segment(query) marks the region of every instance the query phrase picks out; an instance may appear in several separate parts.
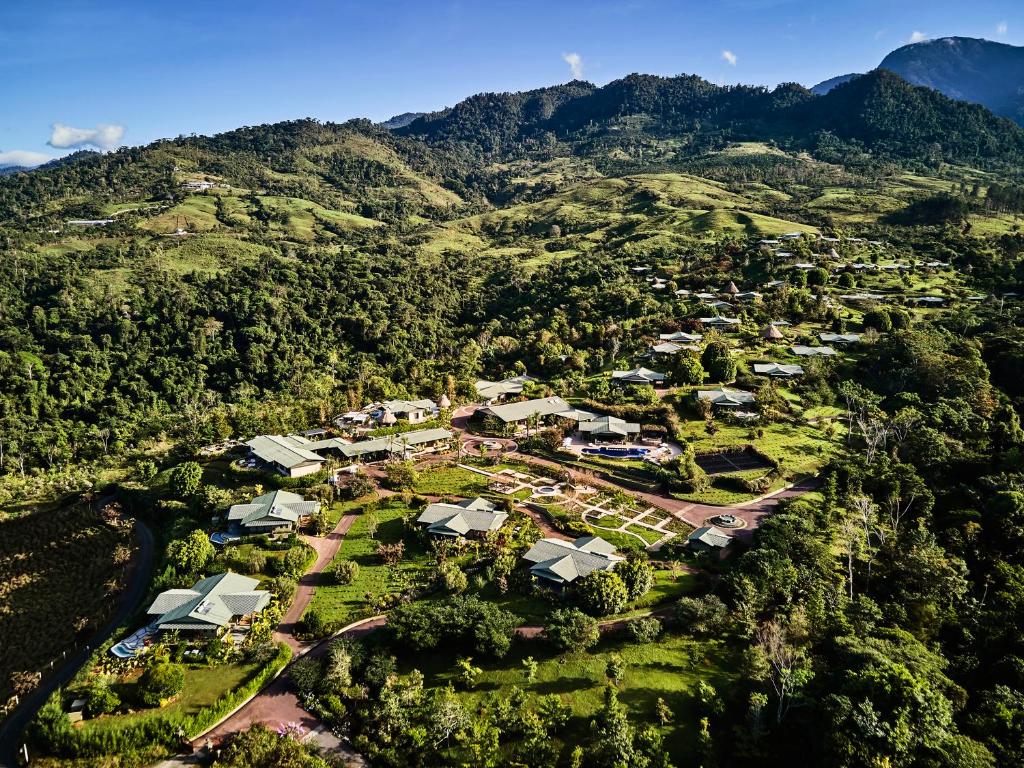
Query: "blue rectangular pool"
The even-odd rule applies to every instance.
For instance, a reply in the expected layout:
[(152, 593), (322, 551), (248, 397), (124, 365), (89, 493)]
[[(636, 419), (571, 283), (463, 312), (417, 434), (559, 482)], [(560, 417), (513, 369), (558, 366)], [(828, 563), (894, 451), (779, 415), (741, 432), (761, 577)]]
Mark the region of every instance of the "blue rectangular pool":
[(628, 448), (618, 447), (603, 446), (596, 448), (583, 448), (582, 453), (589, 455), (598, 455), (611, 458), (641, 458), (646, 456), (651, 450), (647, 448), (638, 448), (632, 447)]

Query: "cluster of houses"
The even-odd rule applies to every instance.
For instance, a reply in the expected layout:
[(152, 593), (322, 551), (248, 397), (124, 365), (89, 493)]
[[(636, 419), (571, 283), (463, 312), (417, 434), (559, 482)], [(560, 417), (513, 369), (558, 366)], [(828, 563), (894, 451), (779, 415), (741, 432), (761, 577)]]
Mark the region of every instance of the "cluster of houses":
[(321, 471), (331, 458), (348, 464), (370, 462), (392, 458), (406, 459), (447, 448), (454, 435), (445, 428), (428, 428), (352, 442), (338, 437), (325, 437), (315, 441), (304, 435), (262, 435), (245, 442), (250, 452), (250, 463), (294, 479)]
[(476, 411), (475, 418), (482, 419), (492, 418), (511, 431), (518, 431), (529, 426), (537, 427), (558, 423), (572, 424), (576, 432), (595, 443), (621, 443), (637, 439), (641, 433), (641, 426), (613, 416), (601, 415), (576, 408), (560, 397), (554, 396), (544, 398), (484, 406)]
[(441, 410), (451, 407), (450, 399), (444, 394), (438, 402), (428, 399), (406, 400), (389, 400), (368, 405), (360, 410), (346, 412), (334, 420), (334, 425), (341, 430), (356, 433), (382, 427), (395, 426), (400, 420), (412, 424), (420, 424), (436, 419)]

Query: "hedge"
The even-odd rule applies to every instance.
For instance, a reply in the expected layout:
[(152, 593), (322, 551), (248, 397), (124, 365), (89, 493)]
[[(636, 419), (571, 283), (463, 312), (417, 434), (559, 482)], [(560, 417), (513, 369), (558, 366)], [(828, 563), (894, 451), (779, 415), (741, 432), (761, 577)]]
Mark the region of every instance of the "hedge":
[[(94, 757), (135, 752), (154, 745), (175, 749), (181, 744), (181, 732), (192, 738), (207, 730), (261, 690), (291, 660), (292, 650), (285, 644), (280, 642), (276, 656), (243, 684), (191, 716), (161, 716), (143, 719), (120, 726), (100, 729), (72, 728), (65, 717), (60, 727), (49, 731), (49, 743), (40, 744), (46, 751), (64, 757), (75, 758)], [(62, 691), (57, 691), (50, 699), (60, 705)]]

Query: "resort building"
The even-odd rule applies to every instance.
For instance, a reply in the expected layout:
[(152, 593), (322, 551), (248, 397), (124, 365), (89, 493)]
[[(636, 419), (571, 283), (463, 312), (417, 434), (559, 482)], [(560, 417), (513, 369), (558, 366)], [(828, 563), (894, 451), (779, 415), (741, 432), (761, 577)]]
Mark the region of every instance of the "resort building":
[(252, 616), (262, 611), (269, 603), (271, 596), (270, 592), (256, 589), (260, 581), (256, 579), (229, 572), (209, 577), (198, 582), (190, 589), (170, 589), (159, 594), (147, 611), (148, 615), (157, 617), (152, 623), (157, 629), (211, 632), (239, 623), (247, 623)]
[(522, 395), (525, 384), (536, 381), (531, 377), (524, 374), (495, 382), (484, 380), (476, 381), (475, 388), (478, 395), (488, 404), (499, 402), (509, 397)]
[(707, 525), (693, 531), (687, 538), (687, 546), (692, 550), (698, 552), (711, 552), (722, 553), (732, 542), (732, 538), (714, 526)]
[(380, 418), (389, 413), (397, 420), (403, 420), (413, 424), (419, 424), (437, 417), (439, 410), (438, 405), (430, 399), (421, 399), (412, 401), (400, 400), (394, 400), (386, 401), (380, 404), (380, 409), (383, 413)]
[(830, 346), (823, 346), (813, 347), (801, 345), (795, 345), (790, 348), (792, 354), (803, 357), (825, 357), (834, 356), (838, 353)]
[(675, 331), (675, 332), (659, 335), (659, 341), (677, 344), (690, 344), (699, 342), (703, 340), (703, 334), (693, 334), (681, 331)]
[(421, 454), (439, 450), (447, 446), (453, 436), (447, 429), (435, 428), (407, 432), (341, 445), (339, 449), (341, 456), (347, 459), (366, 462), (390, 458), (408, 458)]
[(499, 530), (506, 521), (508, 516), (506, 512), (498, 510), (495, 503), (480, 497), (455, 503), (434, 503), (427, 506), (416, 521), (426, 525), (428, 533), (451, 538), (480, 537), (488, 532)]
[(565, 418), (575, 418), (575, 409), (560, 397), (549, 397), (482, 407), (473, 414), (478, 418), (494, 417), (504, 424), (523, 424), (535, 416), (540, 420), (561, 416)]
[(265, 435), (256, 437), (246, 443), (250, 450), (252, 456), (275, 471), (285, 476), (294, 478), (316, 473), (323, 467), (326, 460), (311, 449), (313, 442), (296, 435)]
[(629, 423), (622, 419), (612, 416), (603, 416), (580, 421), (576, 428), (583, 436), (599, 442), (623, 442), (640, 435), (641, 430), (639, 423)]
[(753, 368), (755, 374), (777, 378), (791, 378), (803, 375), (804, 371), (800, 365), (794, 364), (783, 364), (770, 362), (768, 363), (754, 363)]
[(547, 583), (559, 586), (570, 584), (577, 579), (599, 570), (613, 570), (624, 558), (615, 554), (616, 548), (608, 542), (598, 537), (591, 536), (579, 538), (572, 542), (559, 539), (547, 538), (537, 541), (523, 557), (528, 562), (533, 563), (529, 570), (533, 576)]
[(722, 317), (718, 316), (714, 317), (703, 317), (699, 318), (701, 324), (706, 328), (712, 328), (724, 330), (735, 330), (740, 327), (741, 323), (739, 318)]
[(722, 387), (717, 389), (709, 390), (700, 390), (696, 393), (698, 400), (710, 402), (713, 407), (733, 410), (742, 408), (746, 406), (753, 406), (756, 402), (756, 397), (754, 393), (741, 390)]
[(821, 341), (826, 344), (849, 345), (861, 342), (861, 334), (849, 333), (846, 334), (822, 332), (818, 334)]
[(667, 378), (665, 374), (649, 369), (642, 367), (638, 367), (627, 371), (612, 371), (612, 383), (623, 384), (634, 384), (639, 385), (648, 384), (656, 386), (664, 383)]
[(302, 518), (318, 513), (321, 507), (318, 501), (308, 501), (295, 493), (279, 490), (256, 497), (249, 504), (237, 504), (230, 507), (228, 514), (228, 524), (241, 534), (270, 534), (285, 530), (293, 530)]

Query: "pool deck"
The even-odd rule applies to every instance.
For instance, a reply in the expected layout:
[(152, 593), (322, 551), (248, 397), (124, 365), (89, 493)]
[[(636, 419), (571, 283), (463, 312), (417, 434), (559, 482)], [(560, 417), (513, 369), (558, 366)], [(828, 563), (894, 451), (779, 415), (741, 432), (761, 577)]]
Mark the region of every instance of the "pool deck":
[(664, 442), (659, 445), (654, 445), (639, 443), (597, 443), (582, 438), (577, 434), (575, 434), (563, 444), (563, 448), (580, 455), (584, 455), (583, 448), (602, 448), (642, 450), (646, 450), (647, 454), (643, 457), (636, 456), (626, 457), (605, 456), (605, 458), (653, 458), (661, 462), (668, 460), (682, 453), (680, 446), (670, 442)]

